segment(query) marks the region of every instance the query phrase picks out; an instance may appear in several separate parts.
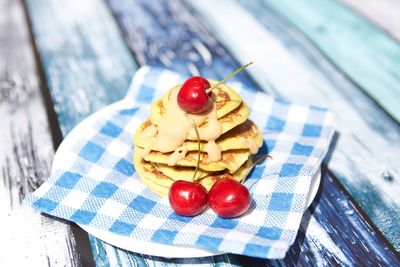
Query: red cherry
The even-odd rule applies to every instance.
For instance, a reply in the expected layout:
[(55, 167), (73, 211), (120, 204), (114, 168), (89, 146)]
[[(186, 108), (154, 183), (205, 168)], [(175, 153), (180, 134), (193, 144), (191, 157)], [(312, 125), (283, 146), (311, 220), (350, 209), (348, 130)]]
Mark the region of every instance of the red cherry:
[(204, 78), (199, 76), (195, 76), (186, 80), (178, 93), (177, 98), (178, 104), (182, 110), (191, 113), (199, 113), (205, 111), (209, 106), (211, 102), (211, 98), (209, 94), (205, 90), (211, 87), (210, 83)]
[(169, 201), (172, 208), (177, 214), (184, 216), (194, 216), (200, 214), (205, 208), (207, 204), (207, 192), (205, 188), (201, 184), (180, 180), (173, 183), (169, 191)]
[(209, 206), (218, 216), (226, 218), (230, 218), (237, 217), (245, 213), (249, 209), (251, 200), (249, 191), (245, 186), (238, 182), (230, 178), (223, 178), (215, 183), (212, 187), (209, 192)]

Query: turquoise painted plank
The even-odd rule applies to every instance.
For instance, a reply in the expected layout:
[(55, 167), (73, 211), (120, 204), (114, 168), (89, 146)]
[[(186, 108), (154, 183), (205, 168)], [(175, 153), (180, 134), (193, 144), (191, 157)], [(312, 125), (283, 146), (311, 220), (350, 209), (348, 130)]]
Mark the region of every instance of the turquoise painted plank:
[(129, 85), (132, 76), (137, 67), (129, 51), (124, 43), (111, 15), (101, 0), (63, 0), (59, 1), (43, 0), (26, 0), (30, 18), (32, 22), (32, 28), (36, 43), (52, 97), (54, 106), (62, 132), (64, 136), (82, 119), (102, 107), (123, 97)]
[(383, 31), (336, 0), (306, 0), (295, 1), (285, 0), (262, 0), (284, 16), (304, 33), (325, 55), (341, 69), (368, 94), (373, 98), (400, 123), (400, 45)]
[[(125, 40), (134, 54), (142, 64), (150, 64), (160, 66), (165, 66), (184, 73), (193, 74), (193, 70), (207, 77), (219, 77), (220, 71), (224, 69), (228, 72), (238, 67), (236, 60), (219, 41), (221, 36), (212, 34), (205, 24), (206, 20), (195, 15), (193, 11), (180, 1), (153, 1), (107, 0), (125, 36)], [(313, 214), (307, 213), (304, 217), (298, 237), (285, 259), (278, 261), (268, 261), (239, 256), (234, 258), (240, 265), (249, 266), (270, 265), (274, 266), (297, 265), (331, 265), (335, 264), (350, 265), (362, 262), (391, 265), (399, 264), (395, 255), (382, 240), (380, 235), (368, 225), (348, 197), (333, 179), (328, 175), (323, 178), (320, 196), (311, 210)], [(248, 83), (257, 88), (257, 86), (248, 75), (236, 77), (240, 82)], [(228, 1), (225, 6), (224, 15), (231, 6)], [(271, 87), (269, 91), (277, 93), (276, 88)], [(263, 83), (263, 88), (267, 87), (268, 81)], [(240, 32), (236, 31), (240, 42)], [(233, 31), (240, 28), (235, 25)], [(253, 43), (248, 46), (254, 48)], [(216, 26), (210, 23), (210, 27)]]
[(338, 137), (327, 162), (329, 168), (346, 188), (391, 243), (399, 250), (400, 246), (400, 200), (397, 196), (400, 191), (400, 166), (397, 158), (400, 153), (400, 127), (368, 97), (345, 75), (331, 64), (318, 49), (294, 27), (268, 7), (258, 2), (250, 1), (217, 1), (206, 0), (202, 1), (189, 1), (202, 18), (208, 23), (223, 44), (242, 64), (253, 58), (256, 62), (248, 71), (263, 89), (272, 93), (277, 92), (282, 96), (297, 102), (312, 103), (328, 107), (336, 113)]

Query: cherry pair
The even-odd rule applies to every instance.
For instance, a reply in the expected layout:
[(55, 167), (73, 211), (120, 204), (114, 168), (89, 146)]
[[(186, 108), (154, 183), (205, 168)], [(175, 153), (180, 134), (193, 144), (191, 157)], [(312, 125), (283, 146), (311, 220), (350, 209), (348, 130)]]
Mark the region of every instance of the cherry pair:
[(219, 216), (225, 218), (232, 218), (237, 217), (245, 213), (248, 209), (250, 205), (250, 195), (248, 189), (242, 184), (230, 178), (224, 178), (217, 181), (211, 188), (208, 194), (205, 188), (200, 183), (191, 182), (180, 180), (173, 183), (169, 192), (169, 201), (172, 208), (177, 214), (184, 216), (194, 216), (199, 214), (204, 211), (208, 203), (211, 209)]

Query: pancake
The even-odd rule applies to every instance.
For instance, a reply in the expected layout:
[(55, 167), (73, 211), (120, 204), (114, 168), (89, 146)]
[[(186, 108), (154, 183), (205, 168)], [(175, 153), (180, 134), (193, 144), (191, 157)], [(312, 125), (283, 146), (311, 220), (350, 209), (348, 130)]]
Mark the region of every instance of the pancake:
[(162, 186), (154, 183), (150, 180), (146, 180), (141, 177), (141, 181), (152, 191), (158, 195), (162, 197), (167, 197), (169, 192), (169, 187)]
[[(172, 184), (175, 180), (162, 173), (161, 171), (157, 169), (156, 165), (144, 160), (139, 157), (134, 157), (134, 165), (136, 170), (141, 178), (142, 182), (147, 186), (155, 193), (163, 197), (168, 196), (169, 189)], [(220, 179), (225, 178), (230, 178), (240, 182), (244, 180), (250, 171), (252, 166), (252, 160), (248, 159), (234, 174), (229, 173), (227, 170), (213, 173), (198, 180), (197, 181), (205, 187), (209, 191), (213, 184)]]
[(227, 171), (217, 172), (207, 176), (202, 179), (199, 180), (199, 183), (203, 185), (207, 190), (208, 191), (210, 190), (214, 183), (221, 179), (226, 178), (230, 178), (235, 180), (239, 182), (243, 181), (247, 176), (251, 170), (252, 168), (252, 160), (250, 157), (236, 172), (232, 174)]
[[(192, 181), (194, 173), (196, 168), (194, 167), (171, 166), (170, 166), (163, 164), (157, 164), (157, 166), (158, 170), (169, 177), (174, 180), (181, 180)], [(209, 171), (206, 171), (199, 168), (196, 174), (196, 180), (199, 179), (203, 178), (213, 173), (213, 172)]]
[[(247, 119), (245, 122), (235, 127), (217, 139), (217, 143), (221, 148), (222, 151), (232, 150), (239, 149), (248, 149), (249, 147), (248, 142), (253, 142), (259, 147), (261, 147), (263, 140), (262, 135), (255, 123)], [(149, 143), (149, 139), (144, 138), (148, 131), (153, 125), (150, 120), (146, 120), (136, 131), (134, 137), (134, 144), (142, 148), (144, 148)], [(198, 151), (198, 145), (197, 141), (191, 140), (186, 140), (184, 144), (185, 148), (189, 151)], [(200, 151), (204, 151), (205, 142), (200, 142)], [(152, 150), (159, 151), (155, 145)]]
[[(208, 155), (205, 153), (201, 153), (199, 166), (202, 170), (209, 171), (220, 171), (226, 169), (228, 169), (230, 173), (234, 173), (249, 157), (251, 154), (249, 150), (244, 149), (240, 150), (231, 150), (222, 152), (220, 161), (212, 162), (208, 161)], [(163, 153), (156, 151), (152, 151), (143, 158), (154, 163), (167, 164), (170, 153)], [(185, 158), (178, 161), (176, 165), (186, 167), (196, 167), (197, 161), (198, 153), (194, 151), (187, 153)], [(143, 155), (143, 148), (135, 147), (139, 154), (137, 155)]]
[[(246, 121), (249, 115), (249, 109), (244, 102), (240, 103), (241, 104), (229, 113), (222, 117), (218, 119), (222, 126), (222, 134), (223, 134)], [(151, 123), (156, 125), (161, 117), (161, 109), (164, 107), (157, 104), (152, 106), (151, 117)], [(188, 138), (190, 140), (198, 140), (194, 132), (195, 131), (190, 131)], [(206, 122), (198, 127), (200, 129), (206, 126), (208, 122)]]
[(172, 184), (175, 181), (170, 178), (161, 172), (162, 171), (157, 170), (156, 165), (142, 159), (138, 156), (134, 156), (134, 165), (135, 169), (138, 173), (142, 180), (144, 180), (160, 186), (168, 187), (169, 188)]
[[(237, 108), (242, 102), (240, 97), (234, 90), (229, 87), (225, 85), (221, 84), (216, 88), (212, 92), (212, 96), (213, 100), (217, 105), (217, 113), (219, 119)], [(152, 104), (151, 109), (151, 120), (153, 124), (156, 124), (164, 113), (168, 102), (169, 102), (169, 98), (171, 91), (182, 85), (177, 85), (167, 91), (162, 98), (157, 100)], [(216, 81), (210, 81), (211, 86), (216, 83)]]
[[(227, 132), (246, 121), (249, 115), (249, 109), (243, 101), (238, 107), (226, 115), (218, 119), (222, 126), (222, 134), (226, 133)], [(189, 132), (188, 140), (197, 140), (197, 137), (194, 130)], [(200, 129), (208, 124), (207, 123), (206, 121), (204, 124), (197, 128), (199, 128)]]

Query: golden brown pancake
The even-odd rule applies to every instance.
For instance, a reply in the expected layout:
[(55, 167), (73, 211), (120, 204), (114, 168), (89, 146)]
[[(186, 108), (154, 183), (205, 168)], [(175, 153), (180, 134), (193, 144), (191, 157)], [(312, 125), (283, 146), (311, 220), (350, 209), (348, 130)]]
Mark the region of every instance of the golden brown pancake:
[[(171, 166), (170, 166), (163, 164), (157, 164), (156, 166), (161, 172), (169, 177), (174, 180), (182, 180), (191, 181), (193, 180), (193, 176), (196, 168), (194, 167)], [(195, 180), (203, 178), (213, 173), (212, 171), (206, 171), (199, 168), (196, 173), (196, 175)]]
[(252, 168), (252, 161), (250, 157), (235, 173), (232, 174), (227, 171), (217, 172), (214, 173), (199, 180), (200, 185), (201, 184), (209, 191), (214, 183), (221, 179), (226, 178), (230, 178), (235, 180), (239, 182), (242, 182), (247, 176), (251, 170)]
[[(246, 120), (245, 122), (235, 127), (231, 130), (227, 132), (217, 139), (217, 144), (220, 145), (222, 151), (232, 150), (239, 149), (248, 149), (248, 144), (243, 141), (249, 140), (256, 143), (260, 147), (263, 141), (261, 133), (255, 123), (250, 120)], [(134, 136), (134, 143), (138, 146), (144, 148), (148, 144), (149, 140), (143, 137), (144, 130), (148, 129), (148, 127), (154, 127), (150, 120), (146, 120), (137, 130)], [(194, 140), (186, 140), (184, 144), (185, 148), (189, 151), (198, 151), (198, 142)], [(205, 142), (200, 142), (200, 151), (204, 151)], [(152, 150), (158, 151), (158, 149), (155, 145)]]
[[(233, 110), (237, 108), (242, 102), (240, 97), (234, 90), (229, 87), (222, 84), (212, 91), (212, 98), (215, 103), (217, 103), (217, 112), (218, 118), (220, 118), (231, 112)], [(151, 109), (151, 121), (156, 124), (164, 113), (168, 102), (169, 102), (169, 98), (172, 90), (182, 85), (176, 85), (165, 93), (161, 99), (157, 100), (152, 104)], [(211, 85), (217, 82), (215, 81), (210, 81)]]
[[(208, 156), (205, 152), (200, 154), (200, 162), (199, 166), (202, 170), (209, 171), (220, 171), (226, 169), (228, 169), (230, 173), (234, 172), (248, 159), (251, 154), (249, 150), (245, 149), (239, 150), (231, 150), (222, 152), (222, 157), (220, 161), (212, 162), (208, 161)], [(156, 151), (151, 151), (149, 154), (144, 156), (144, 160), (150, 161), (154, 163), (164, 164), (168, 164), (168, 160), (170, 153), (163, 153)], [(185, 158), (178, 161), (176, 165), (186, 167), (196, 167), (197, 163), (198, 153), (193, 151), (187, 153)], [(143, 149), (139, 147), (136, 147), (137, 152), (138, 150), (139, 155), (143, 155)]]
[[(175, 180), (166, 175), (159, 170), (157, 165), (142, 159), (139, 156), (135, 155), (134, 161), (134, 165), (136, 170), (144, 183), (154, 192), (159, 195), (164, 197), (168, 195), (169, 188)], [(226, 169), (225, 171), (214, 172), (196, 181), (202, 184), (208, 191), (217, 180), (224, 178), (230, 178), (240, 182), (240, 181), (244, 180), (250, 171), (252, 166), (252, 160), (248, 159), (234, 174), (229, 173)], [(184, 179), (188, 181), (193, 181), (190, 179)]]
[[(219, 118), (218, 121), (221, 123), (222, 127), (222, 133), (225, 133), (232, 129), (236, 126), (246, 121), (249, 115), (249, 110), (247, 106), (243, 101), (241, 104), (229, 113), (224, 116)], [(157, 125), (158, 122), (161, 117), (161, 111), (159, 111), (163, 108), (162, 104), (161, 107), (158, 103), (154, 103), (152, 107), (151, 116), (151, 123), (155, 125)], [(188, 139), (193, 140), (197, 140), (197, 136), (190, 136), (189, 134)], [(205, 123), (199, 126), (199, 128), (205, 127), (207, 125), (207, 121)]]

